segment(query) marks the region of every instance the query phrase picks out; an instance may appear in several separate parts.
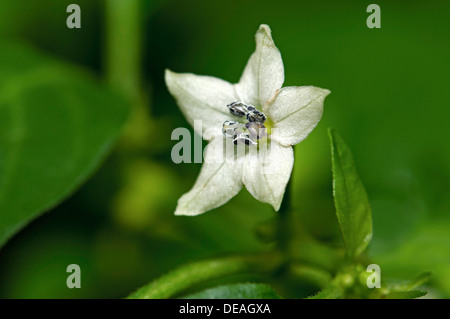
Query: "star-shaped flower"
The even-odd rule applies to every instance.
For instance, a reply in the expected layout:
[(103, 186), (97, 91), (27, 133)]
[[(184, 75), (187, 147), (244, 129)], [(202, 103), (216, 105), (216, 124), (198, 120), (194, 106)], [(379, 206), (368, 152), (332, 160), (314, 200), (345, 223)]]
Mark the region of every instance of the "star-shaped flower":
[[(216, 77), (194, 75), (190, 73), (176, 73), (166, 70), (165, 78), (169, 91), (175, 98), (182, 112), (197, 133), (210, 140), (205, 151), (202, 169), (193, 188), (179, 199), (175, 215), (197, 215), (203, 213), (226, 203), (244, 187), (258, 200), (270, 204), (278, 211), (292, 170), (294, 159), (292, 145), (302, 142), (320, 121), (323, 111), (323, 101), (330, 91), (312, 86), (281, 87), (284, 81), (284, 69), (281, 55), (272, 38), (270, 28), (266, 25), (261, 25), (256, 34), (256, 50), (251, 56), (238, 83), (232, 84)], [(244, 149), (244, 152), (222, 152), (223, 148)], [(202, 120), (202, 130), (193, 125), (195, 120)], [(221, 160), (217, 160), (218, 154), (222, 154)], [(204, 132), (209, 132), (209, 136), (205, 136)]]

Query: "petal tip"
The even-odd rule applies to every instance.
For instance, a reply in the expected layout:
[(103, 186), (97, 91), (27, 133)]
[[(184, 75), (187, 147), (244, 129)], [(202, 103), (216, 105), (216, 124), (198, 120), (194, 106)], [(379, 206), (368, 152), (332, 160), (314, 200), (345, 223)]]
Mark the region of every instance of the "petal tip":
[(312, 90), (316, 90), (318, 94), (324, 97), (328, 96), (331, 92), (329, 89), (321, 88), (322, 87), (310, 86), (306, 86), (308, 87), (312, 89)]
[(170, 84), (169, 83), (172, 79), (174, 74), (171, 70), (167, 69), (165, 69), (164, 76), (164, 77), (166, 84)]
[(175, 217), (176, 216), (186, 216), (188, 215), (184, 212), (177, 210), (174, 212)]
[(171, 70), (166, 68), (164, 73), (165, 77), (166, 80), (171, 77), (175, 75), (176, 73), (172, 71)]
[(271, 203), (272, 206), (277, 213), (280, 209), (281, 205), (281, 201), (277, 202), (279, 203)]
[[(258, 38), (262, 40), (259, 41), (263, 40), (263, 44), (264, 43), (269, 43), (273, 44), (273, 38), (272, 40), (271, 30), (269, 26), (265, 24), (261, 24), (258, 29), (255, 36), (256, 37), (256, 41), (258, 42)], [(264, 40), (265, 38), (266, 40), (265, 42)]]
[(196, 207), (190, 204), (192, 200), (192, 197), (190, 196), (190, 192), (181, 196), (178, 200), (178, 201), (174, 214), (176, 216), (196, 216), (206, 212), (204, 208)]
[(264, 32), (268, 34), (269, 35), (271, 35), (271, 31), (270, 27), (266, 24), (261, 24), (259, 27), (258, 32)]
[(319, 95), (324, 99), (332, 92), (329, 89), (321, 88), (322, 87), (308, 86), (314, 90), (316, 90), (318, 95)]
[(200, 213), (190, 212), (186, 210), (182, 209), (181, 209), (177, 207), (177, 208), (174, 213), (175, 216), (195, 216), (201, 214), (201, 211)]

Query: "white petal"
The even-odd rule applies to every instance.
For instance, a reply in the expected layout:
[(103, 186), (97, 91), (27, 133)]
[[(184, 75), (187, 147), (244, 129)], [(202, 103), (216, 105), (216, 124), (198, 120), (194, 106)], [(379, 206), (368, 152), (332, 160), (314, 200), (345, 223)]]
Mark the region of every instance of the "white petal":
[(260, 148), (257, 154), (251, 152), (246, 157), (245, 163), (243, 164), (242, 173), (243, 182), (249, 192), (258, 200), (272, 205), (276, 211), (278, 211), (282, 201), (286, 186), (289, 180), (292, 170), (294, 159), (293, 150), (291, 146), (283, 146), (275, 141), (271, 141), (267, 149), (262, 148), (263, 144), (260, 144)]
[(190, 73), (175, 73), (166, 69), (165, 76), (166, 84), (170, 92), (175, 98), (181, 110), (189, 123), (193, 126), (195, 120), (202, 120), (202, 129), (194, 127), (197, 133), (201, 135), (205, 130), (213, 128), (221, 130), (223, 122), (231, 118), (227, 105), (238, 100), (235, 94), (234, 86), (228, 82), (215, 77), (194, 75)]
[(191, 190), (180, 198), (174, 215), (187, 215), (191, 216), (198, 215), (224, 204), (237, 194), (242, 189), (241, 172), (241, 165), (234, 161), (233, 154), (229, 155), (224, 148), (225, 143), (232, 143), (232, 139), (225, 139), (219, 136), (213, 139), (207, 146), (205, 153), (205, 160), (195, 184)]
[(284, 145), (294, 145), (304, 140), (319, 122), (322, 116), (324, 99), (331, 91), (312, 86), (303, 86), (301, 87), (286, 87), (280, 90), (273, 102), (268, 105), (266, 113), (275, 124), (271, 138)]
[(272, 38), (270, 28), (266, 25), (261, 25), (255, 36), (256, 42), (256, 50), (250, 57), (238, 84), (235, 85), (237, 94), (243, 102), (254, 105), (258, 107), (263, 107), (266, 101), (273, 97), (278, 89), (280, 89), (284, 81), (284, 69), (281, 55)]

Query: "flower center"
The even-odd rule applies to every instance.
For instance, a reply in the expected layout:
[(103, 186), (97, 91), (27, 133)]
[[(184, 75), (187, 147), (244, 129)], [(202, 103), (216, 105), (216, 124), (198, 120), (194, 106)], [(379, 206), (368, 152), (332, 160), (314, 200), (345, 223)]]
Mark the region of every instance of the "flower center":
[(233, 102), (227, 106), (231, 114), (240, 118), (245, 118), (246, 123), (243, 123), (235, 121), (224, 121), (222, 131), (224, 136), (228, 138), (232, 138), (235, 145), (241, 144), (250, 145), (258, 145), (258, 140), (259, 140), (267, 136), (266, 126), (264, 124), (267, 119), (266, 115), (251, 105), (247, 105), (241, 102)]

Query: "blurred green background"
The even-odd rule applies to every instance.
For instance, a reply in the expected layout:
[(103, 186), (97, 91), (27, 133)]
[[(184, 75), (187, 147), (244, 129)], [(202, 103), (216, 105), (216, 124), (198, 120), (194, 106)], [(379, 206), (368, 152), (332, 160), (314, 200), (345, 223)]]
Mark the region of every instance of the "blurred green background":
[[(106, 9), (108, 1), (0, 0), (0, 38), (30, 43), (46, 53), (90, 71), (129, 98), (134, 110), (115, 149), (93, 176), (71, 197), (27, 226), (0, 250), (0, 298), (120, 298), (168, 270), (185, 262), (232, 252), (253, 252), (268, 249), (273, 245), (261, 243), (254, 235), (258, 225), (276, 216), (271, 207), (256, 201), (244, 190), (223, 207), (194, 218), (173, 216), (177, 199), (192, 186), (201, 164), (173, 164), (170, 159), (171, 148), (176, 142), (169, 139), (174, 127), (189, 127), (164, 84), (163, 69), (216, 76), (236, 83), (254, 47), (254, 34), (261, 23), (270, 24), (275, 42), (284, 58), (286, 85), (313, 85), (329, 89), (333, 93), (326, 99), (323, 119), (307, 140), (296, 147), (296, 162), (293, 179), (296, 218), (305, 230), (322, 241), (342, 246), (332, 200), (330, 152), (326, 130), (332, 126), (339, 131), (353, 151), (359, 172), (368, 192), (373, 211), (374, 236), (368, 252), (373, 262), (381, 266), (382, 278), (407, 279), (425, 270), (434, 273), (429, 286), (431, 297), (450, 297), (450, 137), (449, 42), (448, 1), (377, 1), (381, 8), (381, 29), (368, 29), (366, 23), (368, 1), (247, 1), (243, 0), (213, 1), (140, 1), (138, 11), (140, 18), (130, 15), (127, 21), (139, 31), (130, 40), (121, 33), (124, 28)], [(318, 289), (300, 278), (294, 287), (287, 287), (282, 279), (271, 278), (272, 283), (282, 296), (304, 297)], [(82, 272), (82, 289), (67, 289), (65, 268), (72, 263), (80, 264)], [(66, 6), (74, 2), (81, 6), (82, 29), (67, 29)], [(135, 74), (125, 74), (122, 82), (110, 73), (120, 74), (121, 53), (135, 56)], [(111, 43), (116, 43), (117, 56), (111, 59)], [(132, 40), (139, 50), (129, 53)], [(246, 276), (245, 280), (268, 280)]]

